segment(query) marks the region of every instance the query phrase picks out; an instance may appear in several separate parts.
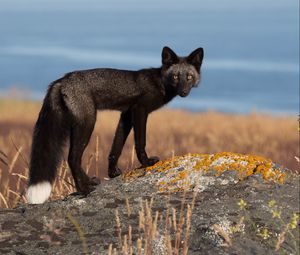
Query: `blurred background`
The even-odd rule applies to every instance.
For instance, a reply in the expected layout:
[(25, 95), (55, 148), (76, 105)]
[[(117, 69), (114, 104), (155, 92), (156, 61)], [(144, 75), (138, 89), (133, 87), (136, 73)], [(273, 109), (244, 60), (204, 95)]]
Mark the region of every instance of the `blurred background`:
[(203, 65), (203, 79), (200, 87), (194, 90), (189, 98), (175, 100), (168, 106), (195, 111), (214, 110), (225, 112), (244, 113), (255, 111), (276, 114), (298, 115), (299, 108), (299, 0), (190, 0), (186, 1), (162, 0), (88, 0), (84, 1), (74, 0), (60, 0), (44, 1), (38, 0), (16, 1), (0, 1), (0, 96), (16, 95), (33, 99), (42, 99), (49, 83), (72, 70), (100, 67), (112, 67), (124, 69), (136, 69), (161, 66), (160, 55), (163, 46), (168, 45), (179, 55), (188, 55), (194, 48), (201, 47), (205, 48), (205, 59)]

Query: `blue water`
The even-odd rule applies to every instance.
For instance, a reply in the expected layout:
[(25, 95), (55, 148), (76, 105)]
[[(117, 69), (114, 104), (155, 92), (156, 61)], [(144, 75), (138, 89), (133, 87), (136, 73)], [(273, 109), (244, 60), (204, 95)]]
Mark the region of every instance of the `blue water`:
[(170, 107), (182, 108), (195, 111), (210, 110), (239, 113), (245, 113), (253, 111), (277, 114), (288, 114), (295, 115), (299, 113), (299, 5), (298, 0), (191, 0), (187, 1), (163, 0), (53, 0), (49, 1), (33, 0), (22, 1), (10, 0), (0, 1), (0, 96), (7, 95), (12, 88), (19, 88), (26, 96), (30, 90), (30, 97), (42, 99), (49, 83), (67, 72), (74, 70), (101, 67), (112, 67), (124, 69), (136, 69), (159, 66), (162, 46), (168, 45), (180, 55), (188, 55), (194, 48), (201, 47), (205, 48), (205, 57), (202, 70), (203, 74), (201, 85), (187, 98), (177, 98), (171, 102)]

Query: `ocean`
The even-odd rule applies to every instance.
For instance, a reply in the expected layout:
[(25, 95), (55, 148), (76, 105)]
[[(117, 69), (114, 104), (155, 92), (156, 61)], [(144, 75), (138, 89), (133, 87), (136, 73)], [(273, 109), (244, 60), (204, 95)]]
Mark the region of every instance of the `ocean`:
[(189, 97), (174, 99), (168, 107), (197, 111), (213, 110), (229, 113), (248, 113), (253, 111), (277, 115), (299, 115), (299, 0), (190, 0), (186, 1), (168, 0), (54, 0), (50, 1), (42, 0), (0, 0), (0, 97), (11, 95), (11, 91), (18, 91), (26, 97), (42, 100), (49, 83), (70, 71), (100, 67), (109, 67), (133, 70), (150, 67), (158, 67), (161, 63), (161, 49), (166, 45), (170, 47), (179, 55), (186, 55), (199, 46), (205, 49), (205, 56), (202, 69), (202, 81), (198, 88), (193, 89)]

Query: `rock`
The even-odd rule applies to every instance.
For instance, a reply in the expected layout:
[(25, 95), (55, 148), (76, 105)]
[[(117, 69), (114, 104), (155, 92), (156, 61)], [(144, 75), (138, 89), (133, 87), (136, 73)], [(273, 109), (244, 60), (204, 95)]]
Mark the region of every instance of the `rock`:
[[(254, 254), (299, 253), (299, 227), (298, 223), (299, 207), (299, 176), (274, 164), (269, 160), (257, 156), (228, 153), (221, 153), (212, 155), (187, 155), (160, 162), (152, 167), (130, 171), (122, 176), (102, 183), (95, 191), (85, 198), (70, 196), (60, 201), (51, 201), (41, 205), (21, 205), (14, 209), (0, 209), (0, 254), (113, 254), (114, 248), (120, 254), (156, 254), (176, 254), (176, 246), (182, 254)], [(118, 251), (123, 249), (123, 253)]]

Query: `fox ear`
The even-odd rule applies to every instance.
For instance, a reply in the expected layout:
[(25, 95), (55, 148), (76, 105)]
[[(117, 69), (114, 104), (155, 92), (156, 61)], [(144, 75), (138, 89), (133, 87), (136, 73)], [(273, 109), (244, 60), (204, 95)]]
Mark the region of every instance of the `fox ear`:
[(164, 65), (171, 66), (173, 64), (178, 63), (178, 57), (175, 52), (168, 47), (165, 46), (162, 51), (162, 64)]
[(204, 52), (203, 48), (198, 48), (192, 52), (187, 58), (187, 62), (195, 66), (197, 70), (201, 70), (200, 69), (202, 62), (204, 54)]

